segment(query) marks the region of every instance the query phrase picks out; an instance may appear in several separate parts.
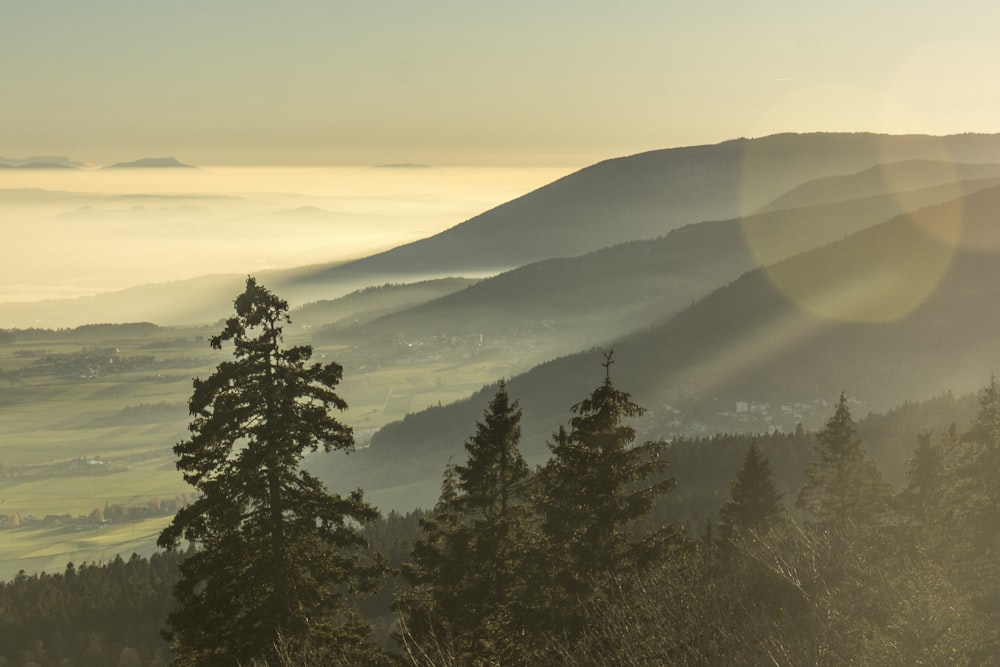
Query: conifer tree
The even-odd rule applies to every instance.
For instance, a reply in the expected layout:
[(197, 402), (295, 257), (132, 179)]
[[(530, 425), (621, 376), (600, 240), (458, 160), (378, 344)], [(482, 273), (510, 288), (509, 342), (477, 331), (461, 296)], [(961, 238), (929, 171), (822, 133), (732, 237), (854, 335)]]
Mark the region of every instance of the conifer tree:
[(365, 645), (367, 627), (344, 604), (344, 590), (372, 591), (386, 570), (381, 560), (363, 564), (357, 550), (365, 544), (359, 528), (379, 516), (358, 490), (345, 497), (328, 493), (321, 482), (299, 466), (306, 452), (353, 449), (353, 432), (330, 414), (331, 409), (344, 410), (347, 404), (334, 392), (343, 371), (337, 363), (307, 365), (311, 346), (282, 346), (282, 327), (288, 320), (288, 304), (249, 277), (222, 332), (210, 340), (215, 349), (232, 342), (234, 360), (222, 362), (206, 380), (196, 379), (189, 407), (191, 412), (190, 437), (174, 446), (178, 468), (200, 494), (193, 503), (182, 508), (157, 540), (160, 547), (176, 548), (183, 537), (198, 548), (182, 563), (182, 578), (176, 589), (178, 609), (168, 617), (175, 654), (180, 664), (223, 666), (249, 663), (253, 659), (270, 659), (278, 641), (320, 643), (340, 659), (354, 656), (351, 661), (362, 665), (377, 658)]
[(530, 471), (519, 449), (521, 411), (517, 401), (510, 400), (505, 383), (501, 382), (481, 422), (477, 423), (475, 435), (466, 442), (467, 463), (456, 467), (461, 493), (461, 504), (469, 527), (473, 561), (477, 568), (470, 592), (482, 616), (495, 613), (517, 595), (520, 560), (531, 521), (531, 507), (527, 504), (526, 491)]
[[(497, 652), (499, 645), (491, 635), (512, 615), (510, 607), (520, 599), (524, 586), (524, 553), (531, 529), (531, 509), (526, 500), (526, 488), (530, 471), (519, 450), (521, 411), (516, 401), (511, 402), (505, 383), (501, 382), (473, 436), (466, 442), (467, 462), (463, 465), (449, 466), (434, 515), (421, 523), (425, 535), (415, 544), (411, 563), (403, 570), (410, 582), (424, 587), (426, 608), (428, 594), (440, 627), (445, 628), (461, 649), (473, 651), (481, 658)], [(408, 621), (412, 632), (421, 620)], [(404, 596), (399, 607), (405, 611), (407, 604)]]
[(942, 500), (946, 479), (945, 458), (943, 448), (932, 440), (931, 433), (921, 433), (917, 439), (917, 445), (906, 469), (907, 485), (899, 494), (900, 508), (905, 515), (919, 526), (924, 526), (937, 517), (935, 510)]
[(981, 633), (980, 642), (992, 656), (1000, 652), (1000, 633), (996, 630), (1000, 616), (1000, 578), (996, 565), (996, 554), (1000, 548), (1000, 393), (995, 378), (991, 378), (990, 383), (979, 392), (979, 408), (973, 424), (961, 437), (961, 449), (955, 477), (946, 545), (950, 547), (949, 553), (957, 562), (962, 588), (970, 594), (980, 615), (988, 621), (989, 631)]
[(414, 541), (409, 561), (402, 566), (402, 575), (411, 586), (396, 592), (395, 606), (401, 630), (401, 639), (408, 652), (415, 655), (432, 655), (445, 661), (453, 659), (454, 655), (440, 656), (441, 651), (453, 649), (453, 637), (461, 631), (452, 627), (453, 620), (461, 618), (461, 603), (452, 586), (458, 586), (454, 576), (467, 556), (467, 532), (459, 501), (460, 497), (454, 465), (449, 462), (444, 471), (440, 496), (432, 512), (419, 520), (422, 535)]
[(963, 436), (963, 441), (975, 444), (980, 450), (995, 450), (1000, 448), (1000, 393), (995, 376), (990, 378), (990, 383), (980, 391), (978, 399), (979, 407), (975, 421), (968, 431)]
[(1000, 393), (995, 378), (991, 378), (990, 383), (979, 392), (979, 410), (971, 428), (962, 435), (964, 449), (958, 472), (959, 501), (965, 510), (965, 522), (975, 548), (981, 553), (995, 550), (1000, 541)]
[[(651, 510), (657, 497), (673, 489), (674, 479), (652, 479), (665, 471), (667, 463), (661, 458), (662, 442), (634, 443), (636, 432), (625, 420), (643, 415), (644, 409), (630, 400), (630, 395), (617, 389), (611, 379), (612, 353), (605, 355), (606, 379), (588, 398), (573, 406), (569, 430), (561, 427), (549, 445), (553, 456), (540, 472), (541, 491), (539, 499), (544, 533), (551, 546), (550, 564), (553, 571), (554, 595), (564, 594), (567, 603), (586, 597), (597, 577), (641, 566), (654, 560), (665, 548), (668, 529), (640, 538), (633, 536), (634, 523)], [(573, 622), (569, 609), (560, 609), (570, 627)]]
[(823, 529), (850, 524), (857, 526), (869, 525), (880, 520), (886, 511), (889, 489), (875, 465), (867, 456), (856, 434), (855, 424), (849, 410), (846, 394), (842, 392), (835, 413), (817, 435), (816, 452), (820, 460), (808, 466), (806, 472), (807, 480), (798, 495), (796, 506), (811, 513), (816, 527)]
[(906, 469), (907, 484), (896, 496), (895, 503), (902, 526), (917, 551), (938, 558), (953, 558), (964, 552), (969, 542), (969, 527), (966, 520), (972, 512), (962, 494), (958, 476), (958, 468), (963, 451), (955, 422), (937, 441), (929, 432), (918, 435), (917, 445)]
[(732, 540), (739, 534), (751, 532), (762, 535), (784, 522), (787, 518), (783, 500), (784, 494), (778, 490), (772, 478), (770, 462), (760, 449), (756, 437), (747, 452), (741, 467), (731, 485), (729, 498), (720, 510), (720, 529), (723, 539)]

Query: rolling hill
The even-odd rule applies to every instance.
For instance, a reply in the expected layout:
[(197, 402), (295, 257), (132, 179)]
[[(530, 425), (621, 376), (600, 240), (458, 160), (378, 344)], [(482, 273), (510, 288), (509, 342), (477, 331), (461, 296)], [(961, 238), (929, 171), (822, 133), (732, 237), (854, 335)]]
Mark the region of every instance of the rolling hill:
[[(756, 139), (740, 139), (713, 145), (659, 150), (597, 163), (453, 227), (440, 234), (353, 262), (321, 265), (268, 274), (268, 285), (295, 305), (323, 299), (332, 299), (371, 285), (417, 281), (448, 276), (483, 277), (545, 259), (571, 257), (628, 241), (655, 238), (686, 225), (707, 220), (727, 220), (758, 211), (792, 189), (814, 179), (857, 173), (881, 163), (920, 160), (969, 163), (1000, 162), (1000, 135), (957, 135), (946, 137), (822, 133), (777, 135)], [(240, 277), (234, 276), (227, 282), (214, 278), (153, 285), (83, 299), (37, 304), (5, 304), (0, 307), (0, 321), (24, 321), (46, 326), (69, 326), (91, 321), (121, 322), (147, 320), (167, 325), (211, 321), (227, 312), (232, 290), (218, 285), (233, 285)], [(960, 176), (943, 168), (937, 178), (955, 182)], [(897, 188), (890, 182), (873, 189)], [(158, 301), (167, 305), (158, 311)]]
[(105, 169), (137, 169), (135, 168), (170, 169), (180, 168), (187, 169), (191, 169), (196, 168), (192, 165), (185, 164), (172, 157), (163, 157), (159, 158), (144, 158), (132, 161), (116, 163), (102, 168)]
[(792, 189), (768, 204), (761, 210), (770, 211), (822, 204), (877, 195), (887, 192), (902, 192), (918, 190), (941, 183), (995, 178), (1000, 175), (1000, 165), (988, 163), (964, 164), (955, 161), (925, 160), (921, 159), (890, 163), (881, 163), (857, 173), (826, 177), (806, 182)]
[[(615, 342), (615, 383), (651, 410), (643, 429), (652, 438), (706, 430), (740, 430), (737, 402), (765, 410), (771, 426), (789, 428), (799, 421), (812, 428), (827, 416), (822, 407), (844, 389), (866, 409), (885, 410), (905, 400), (928, 398), (947, 390), (971, 391), (985, 383), (1000, 361), (994, 333), (1000, 325), (1000, 314), (993, 305), (1000, 299), (1000, 188), (992, 188), (895, 218), (818, 249), (802, 253), (765, 269), (752, 270), (661, 324)], [(425, 497), (450, 456), (461, 456), (461, 447), (493, 391), (488, 387), (464, 402), (416, 413), (374, 435), (370, 448), (322, 473), (332, 482), (352, 479), (352, 484), (413, 485), (422, 477)], [(525, 450), (532, 457), (544, 456), (543, 439), (569, 417), (569, 408), (602, 380), (601, 355), (595, 350), (553, 360), (507, 381), (511, 395), (521, 400), (524, 411)]]
[[(323, 328), (314, 335), (316, 341), (360, 344), (367, 340), (396, 336), (416, 339), (442, 335), (463, 336), (482, 334), (489, 338), (515, 338), (542, 349), (545, 359), (573, 352), (661, 322), (748, 270), (823, 245), (913, 209), (937, 203), (1000, 184), (1000, 178), (954, 182), (913, 191), (884, 194), (886, 182), (902, 182), (894, 177), (897, 167), (908, 172), (909, 162), (867, 170), (851, 180), (874, 187), (844, 189), (840, 198), (835, 195), (837, 184), (847, 182), (839, 177), (826, 191), (829, 199), (838, 199), (837, 203), (766, 212), (734, 220), (704, 222), (683, 227), (655, 240), (628, 242), (575, 257), (540, 261), (515, 269), (405, 310), (401, 309), (358, 326), (340, 325)], [(1000, 171), (997, 165), (982, 165), (980, 169), (968, 170), (973, 175)], [(880, 191), (879, 195), (840, 201), (860, 191)], [(946, 165), (953, 175), (960, 165)]]
[(851, 174), (884, 163), (919, 160), (967, 163), (1000, 162), (1000, 135), (957, 135), (946, 137), (821, 133), (774, 135), (757, 139), (739, 139), (711, 145), (660, 150), (599, 162), (433, 236), (329, 270), (319, 270), (312, 278), (317, 281), (339, 280), (351, 274), (396, 275), (412, 276), (450, 272), (503, 270), (548, 258), (573, 256), (628, 240), (655, 238), (683, 225), (708, 220), (731, 219), (758, 211), (788, 191), (808, 181), (835, 175)]
[[(875, 135), (782, 135), (635, 156), (596, 165), (497, 209), (477, 217), (475, 225), (339, 268), (327, 265), (259, 275), (265, 284), (300, 308), (293, 315), (296, 339), (318, 332), (331, 336), (322, 352), (349, 363), (343, 387), (362, 446), (377, 427), (413, 408), (419, 412), (375, 434), (370, 445), (347, 457), (317, 457), (310, 463), (335, 489), (365, 487), (383, 508), (411, 509), (435, 500), (443, 465), (462, 448), (492, 391), (488, 389), (451, 405), (419, 411), (422, 407), (470, 394), (486, 380), (519, 371), (497, 351), (442, 346), (433, 362), (408, 357), (379, 367), (344, 344), (372, 341), (387, 332), (480, 331), (485, 338), (541, 323), (533, 332), (553, 343), (537, 357), (549, 360), (510, 381), (511, 394), (522, 401), (526, 452), (537, 462), (545, 456), (544, 439), (569, 416), (569, 408), (603, 378), (599, 350), (578, 351), (614, 339), (616, 383), (652, 410), (641, 427), (648, 436), (817, 425), (827, 416), (824, 404), (844, 388), (867, 409), (881, 409), (951, 389), (961, 392), (981, 386), (998, 361), (990, 335), (999, 323), (991, 308), (999, 288), (993, 211), (998, 210), (996, 137), (879, 137)], [(178, 366), (141, 372), (136, 385), (76, 387), (90, 400), (100, 401), (102, 413), (53, 424), (60, 448), (72, 446), (67, 438), (110, 430), (115, 446), (133, 447), (133, 432), (160, 443), (161, 473), (174, 474), (163, 443), (177, 440), (191, 374), (213, 363), (199, 337), (216, 326), (161, 331), (159, 348), (137, 340), (129, 355)], [(216, 322), (227, 315), (244, 276), (208, 276), (197, 280), (151, 286), (46, 306), (88, 321)], [(490, 257), (519, 262), (545, 252), (557, 253), (481, 281), (458, 279), (376, 289), (336, 299), (351, 290), (431, 274), (448, 274), (452, 265), (483, 267)], [(19, 409), (30, 403), (46, 424), (50, 405), (32, 399), (25, 386), (11, 384), (7, 392)], [(60, 341), (62, 355), (80, 356), (79, 344), (100, 348), (102, 327), (87, 329), (88, 342)], [(51, 351), (40, 342), (27, 351), (41, 359)], [(12, 368), (30, 364), (33, 357), (11, 357)], [(11, 197), (39, 197), (34, 191), (7, 191)], [(79, 410), (93, 411), (92, 404), (72, 400)], [(35, 457), (44, 451), (21, 443)], [(504, 244), (524, 247), (518, 255)]]

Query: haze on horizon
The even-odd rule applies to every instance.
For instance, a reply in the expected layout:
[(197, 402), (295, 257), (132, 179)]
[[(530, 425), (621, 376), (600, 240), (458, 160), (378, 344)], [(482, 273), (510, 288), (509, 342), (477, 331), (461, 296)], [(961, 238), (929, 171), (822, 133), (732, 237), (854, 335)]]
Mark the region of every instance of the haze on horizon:
[(104, 164), (166, 154), (194, 164), (366, 165), (407, 162), (441, 165), (574, 165), (654, 149), (790, 131), (861, 131), (941, 134), (1000, 131), (1000, 49), (994, 36), (1000, 5), (970, 0), (948, 3), (799, 3), (777, 0), (749, 4), (628, 0), (618, 3), (517, 2), (491, 5), (444, 0), (427, 3), (356, 2), (308, 0), (291, 6), (256, 0), (234, 3), (51, 0), (43, 3), (7, 2), (0, 6), (0, 72), (5, 88), (0, 155), (69, 155), (81, 161)]
[(351, 260), (430, 236), (564, 175), (566, 169), (485, 167), (473, 168), (389, 169), (332, 167), (206, 167), (197, 169), (66, 170), (5, 170), (0, 178), (0, 213), (4, 219), (5, 248), (11, 251), (0, 266), (0, 304), (80, 296), (212, 274), (242, 274)]
[[(0, 76), (4, 82), (0, 156), (64, 155), (93, 166), (167, 155), (200, 166), (365, 166), (406, 163), (434, 165), (433, 175), (393, 174), (394, 183), (364, 176), (366, 191), (347, 195), (335, 180), (269, 183), (260, 176), (193, 188), (161, 176), (117, 174), (114, 180), (90, 172), (59, 176), (0, 171), (0, 210), (8, 255), (0, 281), (0, 302), (89, 293), (198, 275), (348, 259), (433, 234), (570, 172), (603, 159), (650, 150), (786, 132), (849, 131), (938, 134), (1000, 131), (1000, 52), (993, 31), (1000, 8), (983, 2), (929, 3), (796, 3), (774, 0), (749, 5), (629, 0), (618, 3), (517, 2), (498, 5), (442, 0), (426, 3), (357, 2), (306, 0), (292, 7), (259, 0), (230, 3), (53, 0), (45, 3), (11, 2), (0, 4)], [(20, 187), (67, 191), (80, 196), (29, 207), (9, 194)], [(472, 171), (452, 170), (455, 179), (398, 192), (401, 183), (438, 178), (447, 167), (513, 167), (467, 180)], [(93, 200), (95, 193), (131, 196), (192, 194), (223, 196), (198, 200)]]

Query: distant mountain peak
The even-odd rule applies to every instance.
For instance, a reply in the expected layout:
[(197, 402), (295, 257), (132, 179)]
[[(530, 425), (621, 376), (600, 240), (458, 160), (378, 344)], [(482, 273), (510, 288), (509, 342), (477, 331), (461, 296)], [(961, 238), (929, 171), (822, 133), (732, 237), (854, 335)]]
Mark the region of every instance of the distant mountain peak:
[(380, 169), (428, 169), (432, 167), (426, 164), (412, 163), (389, 163), (376, 165), (373, 168)]
[(107, 169), (132, 168), (195, 168), (194, 166), (182, 163), (173, 157), (163, 157), (161, 158), (145, 158), (133, 161), (117, 163), (103, 168)]
[(0, 167), (7, 168), (42, 169), (79, 168), (86, 166), (82, 163), (71, 159), (65, 156), (31, 156), (26, 158), (18, 158), (0, 157)]
[(29, 162), (31, 163), (22, 164), (13, 168), (22, 169), (38, 169), (42, 170), (47, 169), (77, 169), (77, 167), (71, 165), (58, 162)]

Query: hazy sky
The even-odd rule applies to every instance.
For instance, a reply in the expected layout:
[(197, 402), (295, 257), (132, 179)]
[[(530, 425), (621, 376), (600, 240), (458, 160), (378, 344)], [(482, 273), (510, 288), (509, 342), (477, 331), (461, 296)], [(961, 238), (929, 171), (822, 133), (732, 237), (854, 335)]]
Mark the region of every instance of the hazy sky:
[(85, 161), (108, 162), (165, 155), (200, 164), (376, 164), (381, 163), (582, 165), (615, 155), (785, 131), (852, 130), (943, 133), (1000, 130), (1000, 52), (995, 32), (1000, 20), (1000, 3), (909, 0), (806, 2), (799, 0), (543, 0), (496, 2), (473, 0), (87, 0), (0, 0), (0, 155), (65, 154)]

